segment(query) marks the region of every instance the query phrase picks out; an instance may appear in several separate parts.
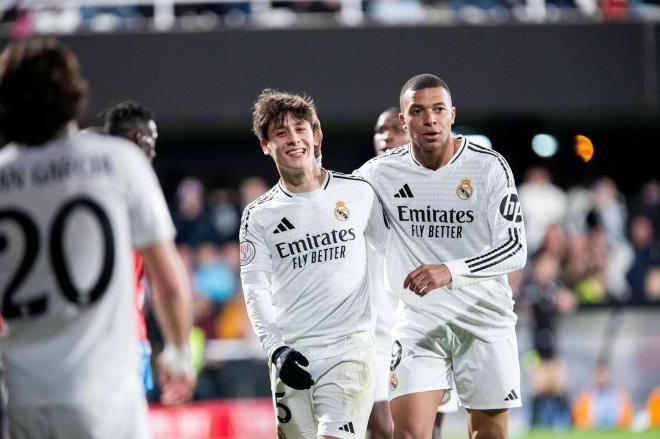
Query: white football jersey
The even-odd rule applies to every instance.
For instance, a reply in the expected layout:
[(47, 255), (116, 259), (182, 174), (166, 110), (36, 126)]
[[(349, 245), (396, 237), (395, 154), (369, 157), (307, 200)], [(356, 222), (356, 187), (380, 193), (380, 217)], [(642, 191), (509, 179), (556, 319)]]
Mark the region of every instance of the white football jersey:
[(58, 138), (41, 147), (29, 147), (12, 144), (0, 149), (0, 296), (7, 327), (0, 343), (11, 404), (18, 406), (61, 404), (88, 407), (100, 400), (139, 396), (143, 390), (138, 375), (137, 340), (134, 311), (134, 288), (131, 250), (173, 237), (174, 229), (155, 174), (141, 151), (127, 141), (107, 136), (73, 134)]
[[(240, 234), (241, 246), (241, 272), (248, 310), (254, 329), (270, 358), (276, 348), (285, 344), (305, 352), (305, 348), (331, 346), (351, 334), (373, 331), (373, 326), (368, 292), (365, 237), (377, 247), (383, 248), (387, 239), (387, 224), (382, 208), (372, 187), (365, 181), (356, 177), (326, 170), (326, 178), (320, 189), (306, 193), (290, 193), (280, 183), (244, 209)], [(266, 273), (254, 287), (249, 279), (252, 273)]]
[[(449, 163), (435, 171), (422, 166), (413, 156), (409, 144), (392, 150), (365, 163), (357, 173), (371, 183), (378, 193), (391, 222), (392, 233), (386, 256), (386, 273), (390, 288), (399, 294), (408, 309), (419, 311), (418, 316), (431, 324), (437, 321), (456, 325), (487, 341), (501, 339), (516, 322), (513, 306), (512, 293), (505, 273), (523, 268), (526, 258), (526, 247), (521, 210), (512, 173), (507, 163), (500, 154), (472, 143), (461, 137), (461, 146)], [(422, 264), (446, 264), (452, 275), (452, 284), (421, 297), (402, 287), (406, 276)]]

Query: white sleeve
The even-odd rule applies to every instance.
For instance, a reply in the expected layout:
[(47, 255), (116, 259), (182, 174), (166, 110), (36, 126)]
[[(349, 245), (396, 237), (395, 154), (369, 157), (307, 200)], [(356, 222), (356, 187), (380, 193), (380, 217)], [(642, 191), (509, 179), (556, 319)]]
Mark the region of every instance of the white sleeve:
[(372, 200), (370, 213), (365, 235), (367, 240), (374, 248), (378, 253), (384, 253), (387, 243), (390, 228), (388, 219), (378, 196), (372, 188), (373, 199)]
[(240, 254), (241, 278), (248, 314), (254, 330), (270, 360), (274, 350), (285, 344), (281, 333), (276, 323), (276, 317), (274, 308), (272, 304), (271, 294), (272, 256), (263, 238), (263, 230), (255, 219), (253, 207), (249, 206), (243, 211), (240, 233)]
[(492, 164), (489, 174), (487, 214), (491, 237), (491, 242), (489, 248), (477, 255), (468, 258), (453, 260), (445, 263), (451, 273), (452, 281), (449, 287), (455, 289), (496, 277), (518, 270), (524, 267), (527, 255), (527, 249), (524, 231), (522, 212), (512, 174), (504, 159)]
[(285, 345), (283, 338), (276, 322), (274, 309), (271, 302), (270, 281), (271, 272), (262, 271), (251, 271), (246, 273), (241, 273), (241, 278), (243, 287), (243, 291), (246, 302), (248, 315), (252, 324), (254, 330), (267, 354), (269, 361), (274, 351), (278, 348)]
[(123, 151), (126, 155), (121, 154), (119, 160), (126, 160), (126, 163), (120, 163), (121, 169), (127, 169), (126, 178), (129, 183), (126, 193), (128, 200), (131, 232), (134, 247), (143, 248), (159, 241), (172, 239), (175, 234), (175, 229), (160, 186), (152, 167), (142, 153), (132, 145)]

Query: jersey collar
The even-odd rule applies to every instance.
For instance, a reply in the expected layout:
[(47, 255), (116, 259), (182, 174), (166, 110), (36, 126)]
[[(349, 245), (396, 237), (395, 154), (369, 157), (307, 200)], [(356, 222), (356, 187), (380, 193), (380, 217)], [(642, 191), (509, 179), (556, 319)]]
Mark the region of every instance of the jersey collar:
[[(461, 145), (450, 161), (444, 166), (450, 165), (457, 161), (463, 152), (467, 145), (467, 139), (462, 135), (458, 135), (455, 137), (461, 139)], [(415, 165), (419, 166), (424, 168), (424, 166), (415, 159), (412, 149), (412, 143), (409, 143), (407, 148), (411, 159)]]
[(310, 192), (302, 193), (293, 193), (285, 189), (281, 179), (281, 177), (277, 184), (278, 189), (285, 195), (288, 197), (303, 196), (301, 197), (307, 198), (311, 195), (315, 194), (318, 192), (326, 190), (329, 184), (332, 177), (331, 172), (324, 168), (320, 168), (325, 172), (325, 179), (319, 188)]

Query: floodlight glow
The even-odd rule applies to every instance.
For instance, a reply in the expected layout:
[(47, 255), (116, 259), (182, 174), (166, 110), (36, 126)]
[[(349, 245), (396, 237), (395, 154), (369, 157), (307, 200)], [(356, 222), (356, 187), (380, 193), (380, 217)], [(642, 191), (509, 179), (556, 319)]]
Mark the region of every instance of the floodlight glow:
[(558, 148), (558, 144), (557, 140), (554, 136), (547, 134), (538, 134), (533, 137), (532, 142), (532, 149), (538, 156), (543, 157), (550, 157), (554, 156), (557, 152)]
[(585, 163), (590, 161), (594, 154), (594, 147), (591, 140), (585, 136), (581, 135), (575, 135), (575, 151), (576, 155), (582, 159)]

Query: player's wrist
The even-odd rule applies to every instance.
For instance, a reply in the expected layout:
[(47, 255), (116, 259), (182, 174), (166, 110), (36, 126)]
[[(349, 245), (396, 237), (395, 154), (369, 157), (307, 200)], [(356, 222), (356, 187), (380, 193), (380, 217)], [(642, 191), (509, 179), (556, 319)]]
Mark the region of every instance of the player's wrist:
[(192, 358), (190, 345), (186, 342), (183, 346), (178, 346), (168, 343), (165, 347), (161, 355), (162, 360), (170, 373), (174, 375), (179, 375), (189, 373), (191, 373), (193, 369), (192, 364)]
[(290, 350), (291, 350), (291, 348), (287, 346), (281, 346), (277, 348), (273, 351), (273, 352), (270, 359), (272, 364), (279, 368), (281, 367), (281, 363), (278, 367), (278, 359), (285, 351)]

